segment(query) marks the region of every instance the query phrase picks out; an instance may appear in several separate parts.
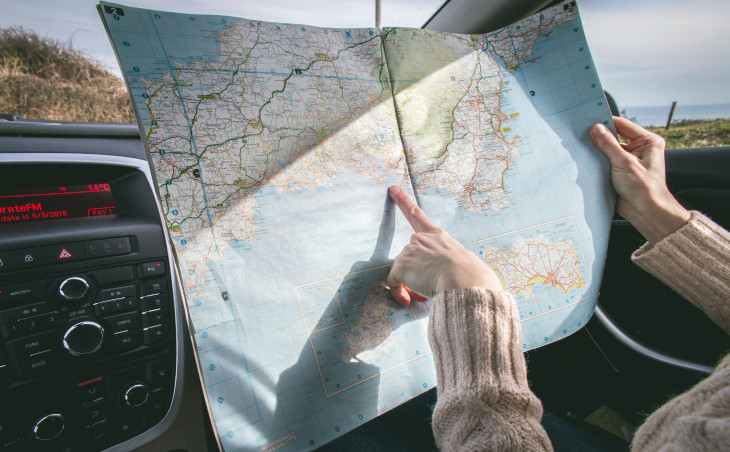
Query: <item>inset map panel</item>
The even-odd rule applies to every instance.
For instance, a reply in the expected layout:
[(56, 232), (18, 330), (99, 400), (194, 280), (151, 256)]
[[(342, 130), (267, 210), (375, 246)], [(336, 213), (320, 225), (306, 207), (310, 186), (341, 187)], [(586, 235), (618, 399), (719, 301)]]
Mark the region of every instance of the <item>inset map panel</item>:
[(427, 339), (412, 307), (405, 309), (392, 299), (387, 288), (383, 285), (391, 266), (387, 265), (314, 282), (295, 287), (303, 317), (310, 334), (309, 338), (326, 395), (330, 397), (401, 365), (430, 354)]
[(475, 251), (498, 275), (504, 288), (515, 296), (523, 320), (557, 310), (587, 298), (589, 294), (589, 287), (582, 246), (573, 217), (566, 217), (560, 219), (478, 241), (474, 243)]

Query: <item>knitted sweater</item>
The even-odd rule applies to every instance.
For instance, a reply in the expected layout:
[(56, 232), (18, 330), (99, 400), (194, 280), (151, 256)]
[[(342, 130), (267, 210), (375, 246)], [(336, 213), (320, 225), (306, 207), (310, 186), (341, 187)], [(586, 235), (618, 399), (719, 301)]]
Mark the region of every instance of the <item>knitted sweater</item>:
[[(541, 425), (542, 405), (528, 387), (526, 365), (521, 348), (521, 329), (517, 305), (508, 293), (480, 288), (471, 288), (439, 294), (434, 300), (429, 328), (429, 338), (434, 354), (438, 383), (438, 398), (433, 415), (433, 430), (439, 449), (446, 451), (509, 450), (553, 450), (548, 437)], [(663, 281), (706, 313), (730, 334), (730, 234), (700, 213), (693, 212), (693, 217), (687, 225), (654, 246), (645, 245), (632, 256), (637, 264)], [(637, 432), (632, 446), (634, 450), (730, 450), (730, 355), (717, 366), (713, 374), (686, 393), (670, 401), (647, 419)]]

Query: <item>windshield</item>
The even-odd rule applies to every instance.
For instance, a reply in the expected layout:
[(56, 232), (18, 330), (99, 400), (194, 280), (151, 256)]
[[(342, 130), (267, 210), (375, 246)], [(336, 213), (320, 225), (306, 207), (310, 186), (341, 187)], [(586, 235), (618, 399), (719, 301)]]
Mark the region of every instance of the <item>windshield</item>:
[[(730, 52), (725, 44), (730, 40), (730, 29), (723, 24), (730, 11), (730, 4), (722, 0), (705, 0), (700, 8), (679, 0), (616, 1), (582, 0), (579, 5), (587, 36), (604, 88), (614, 96), (623, 115), (645, 126), (662, 126), (667, 121), (671, 106), (676, 102), (673, 120), (704, 120), (730, 117), (730, 88), (726, 82), (730, 69)], [(4, 7), (0, 21), (4, 39), (11, 35), (17, 39), (22, 26), (21, 40), (47, 39), (61, 46), (62, 50), (76, 51), (113, 75), (81, 78), (75, 81), (61, 70), (58, 79), (35, 82), (27, 77), (17, 61), (0, 56), (3, 66), (0, 70), (4, 88), (0, 88), (0, 113), (15, 113), (26, 117), (88, 121), (134, 121), (121, 73), (96, 9), (96, 0), (61, 2), (50, 0), (27, 2), (18, 0)], [(331, 27), (372, 27), (375, 23), (375, 6), (373, 0), (342, 2), (327, 0), (308, 1), (276, 0), (265, 2), (232, 2), (228, 0), (191, 1), (168, 1), (139, 0), (122, 2), (127, 5), (200, 14), (218, 14), (278, 22), (298, 23)], [(441, 7), (443, 0), (383, 0), (380, 19), (383, 26), (420, 27)], [(107, 110), (101, 113), (90, 107), (73, 117), (62, 117), (72, 111), (64, 96), (93, 99), (91, 103)], [(23, 110), (23, 105), (9, 103), (9, 99), (33, 96), (33, 90), (39, 99), (37, 108)], [(102, 92), (98, 97), (93, 87)], [(71, 73), (85, 72), (74, 69)]]

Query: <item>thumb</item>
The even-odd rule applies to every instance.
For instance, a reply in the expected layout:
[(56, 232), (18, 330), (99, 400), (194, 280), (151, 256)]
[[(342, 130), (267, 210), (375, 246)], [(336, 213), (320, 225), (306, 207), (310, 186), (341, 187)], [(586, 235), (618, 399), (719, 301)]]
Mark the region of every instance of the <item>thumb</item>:
[(605, 125), (601, 124), (595, 124), (590, 130), (590, 137), (595, 147), (597, 148), (607, 156), (613, 166), (617, 166), (623, 160), (627, 157), (626, 152), (615, 137)]
[(397, 259), (396, 259), (386, 279), (386, 285), (389, 289), (394, 299), (404, 306), (410, 306), (411, 298), (404, 284), (402, 284), (402, 269), (397, 263)]

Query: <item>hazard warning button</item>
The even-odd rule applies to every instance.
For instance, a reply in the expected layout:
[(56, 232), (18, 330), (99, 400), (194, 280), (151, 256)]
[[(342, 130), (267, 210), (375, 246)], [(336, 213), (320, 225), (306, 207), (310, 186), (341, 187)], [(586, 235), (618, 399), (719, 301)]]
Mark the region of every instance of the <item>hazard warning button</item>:
[(83, 246), (81, 242), (75, 242), (63, 244), (53, 245), (44, 247), (44, 255), (47, 263), (63, 263), (85, 259), (85, 255)]

